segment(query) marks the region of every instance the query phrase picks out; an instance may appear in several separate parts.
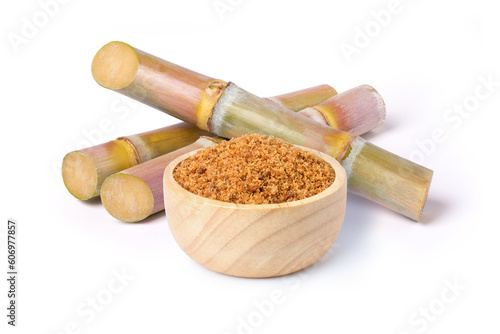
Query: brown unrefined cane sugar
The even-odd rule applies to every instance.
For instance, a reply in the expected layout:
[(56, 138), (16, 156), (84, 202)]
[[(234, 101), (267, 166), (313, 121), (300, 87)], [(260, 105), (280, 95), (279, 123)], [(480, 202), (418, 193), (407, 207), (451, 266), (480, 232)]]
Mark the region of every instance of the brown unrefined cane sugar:
[(277, 138), (255, 134), (251, 134), (236, 138), (211, 147), (205, 148), (178, 164), (173, 173), (174, 179), (185, 189), (197, 195), (222, 201), (240, 204), (272, 204), (295, 201), (316, 195), (329, 187), (335, 181), (335, 172), (331, 165), (312, 152), (302, 149)]

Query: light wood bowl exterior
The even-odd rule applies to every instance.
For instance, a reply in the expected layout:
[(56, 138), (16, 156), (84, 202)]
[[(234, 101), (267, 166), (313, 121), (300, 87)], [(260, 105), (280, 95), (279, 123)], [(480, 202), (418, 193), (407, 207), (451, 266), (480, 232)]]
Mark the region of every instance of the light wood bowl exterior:
[(317, 154), (332, 165), (336, 174), (336, 179), (330, 187), (321, 193), (303, 200), (279, 204), (245, 205), (223, 202), (196, 195), (182, 188), (175, 180), (172, 174), (175, 167), (179, 162), (196, 153), (196, 151), (181, 156), (168, 165), (164, 174), (164, 195), (166, 214), (170, 229), (176, 241), (184, 252), (195, 261), (207, 268), (228, 275), (243, 277), (270, 277), (284, 275), (300, 270), (314, 263), (326, 253), (333, 244), (339, 233), (344, 217), (346, 202), (346, 174), (341, 165), (332, 157), (316, 151), (304, 148)]

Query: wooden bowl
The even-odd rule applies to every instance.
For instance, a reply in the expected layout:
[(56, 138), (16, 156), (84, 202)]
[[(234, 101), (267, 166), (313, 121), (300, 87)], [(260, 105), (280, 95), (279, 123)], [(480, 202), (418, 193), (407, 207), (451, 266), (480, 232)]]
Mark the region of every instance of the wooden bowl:
[(324, 191), (314, 196), (301, 200), (278, 204), (265, 204), (257, 205), (228, 203), (196, 195), (182, 188), (173, 177), (173, 171), (178, 163), (196, 153), (196, 151), (183, 155), (170, 163), (164, 171), (164, 196), (166, 213), (170, 229), (176, 241), (184, 252), (195, 261), (207, 268), (228, 275), (243, 277), (270, 277), (288, 274), (302, 269), (314, 263), (326, 253), (333, 244), (339, 233), (344, 217), (346, 202), (346, 177), (344, 169), (335, 159), (322, 153), (304, 148), (315, 153), (332, 165), (336, 174), (335, 182)]

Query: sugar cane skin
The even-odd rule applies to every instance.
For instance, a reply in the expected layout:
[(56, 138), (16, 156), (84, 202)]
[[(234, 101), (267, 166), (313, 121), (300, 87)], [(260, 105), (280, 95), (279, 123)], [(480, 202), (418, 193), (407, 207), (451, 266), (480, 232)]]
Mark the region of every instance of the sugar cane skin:
[[(173, 116), (192, 123), (223, 137), (232, 137), (254, 132), (278, 137), (293, 143), (313, 148), (329, 154), (341, 161), (351, 149), (351, 143), (357, 138), (355, 136), (320, 125), (251, 94), (232, 84), (230, 85), (223, 81), (210, 78), (150, 55), (121, 42), (113, 42), (100, 49), (93, 62), (93, 72), (95, 80), (104, 87), (115, 90), (161, 110)], [(355, 193), (375, 201), (415, 220), (419, 220), (425, 203), (432, 175), (432, 171), (387, 152), (391, 158), (389, 162), (373, 159), (370, 166), (359, 165), (351, 170), (351, 176), (367, 182), (358, 182), (359, 187)], [(396, 176), (402, 179), (413, 178), (413, 174), (422, 175), (418, 182), (403, 182), (397, 185), (390, 182)], [(380, 169), (380, 175), (376, 178), (362, 179), (367, 175), (372, 175), (366, 168), (379, 168), (381, 162), (385, 167)], [(360, 149), (355, 159), (360, 159), (366, 151)], [(378, 150), (372, 144), (370, 152)], [(401, 169), (405, 171), (402, 176), (398, 174)], [(409, 202), (410, 206), (401, 210)]]

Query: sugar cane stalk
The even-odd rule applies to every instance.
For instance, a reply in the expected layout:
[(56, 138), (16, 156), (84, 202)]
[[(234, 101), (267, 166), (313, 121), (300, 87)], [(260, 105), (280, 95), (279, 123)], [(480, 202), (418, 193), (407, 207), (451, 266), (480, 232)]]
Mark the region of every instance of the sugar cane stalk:
[(348, 173), (348, 187), (356, 193), (383, 205), (417, 221), (421, 218), (431, 181), (432, 171), (428, 169), (377, 147), (354, 135), (325, 126), (303, 116), (292, 112), (276, 104), (258, 97), (240, 88), (235, 84), (213, 79), (150, 55), (121, 42), (112, 42), (100, 49), (94, 59), (92, 68), (94, 78), (101, 86), (114, 90), (157, 108), (171, 115), (196, 125), (200, 128), (226, 138), (236, 137), (249, 133), (257, 133), (276, 136), (294, 144), (305, 146), (327, 153), (342, 162)]

